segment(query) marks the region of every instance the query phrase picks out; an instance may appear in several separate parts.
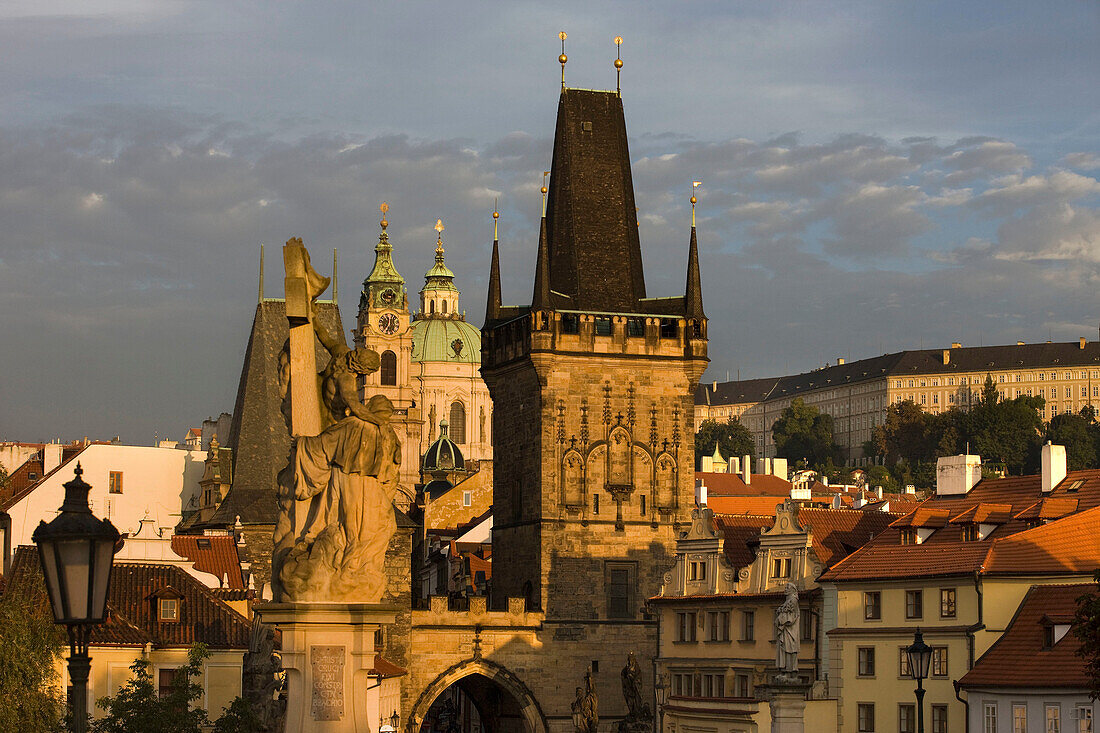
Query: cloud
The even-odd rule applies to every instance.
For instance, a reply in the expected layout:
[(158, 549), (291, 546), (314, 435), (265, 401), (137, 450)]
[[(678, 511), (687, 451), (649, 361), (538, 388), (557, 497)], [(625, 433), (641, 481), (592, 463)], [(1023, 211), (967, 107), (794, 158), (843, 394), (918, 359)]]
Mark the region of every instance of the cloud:
[(944, 164), (956, 171), (945, 177), (944, 181), (947, 185), (956, 186), (961, 183), (979, 178), (985, 178), (993, 174), (1016, 172), (1030, 168), (1032, 163), (1030, 156), (1019, 150), (1013, 143), (999, 140), (983, 140), (974, 147), (967, 146), (950, 152), (944, 160)]
[(1090, 152), (1076, 152), (1065, 155), (1060, 162), (1066, 167), (1075, 168), (1082, 170), (1093, 170), (1100, 169), (1100, 155)]
[(835, 235), (824, 239), (825, 251), (849, 257), (875, 257), (887, 255), (903, 255), (907, 252), (910, 240), (934, 227), (931, 220), (916, 208), (927, 198), (917, 186), (885, 186), (869, 184), (842, 198), (826, 202), (817, 213), (832, 221)]
[(971, 201), (973, 208), (995, 215), (1005, 215), (1017, 208), (1075, 201), (1088, 196), (1100, 193), (1100, 180), (1065, 170), (1055, 170), (1048, 174), (1039, 174), (1025, 177), (1017, 174), (994, 179), (988, 189)]

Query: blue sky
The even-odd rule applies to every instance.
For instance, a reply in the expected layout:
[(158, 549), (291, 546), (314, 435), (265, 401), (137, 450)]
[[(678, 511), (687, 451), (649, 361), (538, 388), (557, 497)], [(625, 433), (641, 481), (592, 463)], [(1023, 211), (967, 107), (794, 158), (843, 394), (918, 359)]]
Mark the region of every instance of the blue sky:
[(0, 7), (0, 218), (0, 335), (3, 339), (0, 440), (120, 436), (132, 443), (182, 435), (185, 428), (231, 407), (254, 303), (259, 242), (268, 243), (268, 291), (279, 290), (278, 244), (300, 234), (321, 263), (339, 248), (342, 310), (350, 327), (377, 236), (378, 202), (388, 200), (398, 267), (415, 295), (432, 260), (435, 218), (444, 218), (448, 263), (455, 270), (469, 320), (481, 323), (494, 201), (500, 199), (505, 301), (520, 303), (529, 297), (542, 170), (548, 169), (559, 80), (557, 31), (566, 29), (570, 86), (614, 88), (614, 35), (624, 36), (622, 79), (649, 292), (668, 296), (683, 288), (691, 180), (700, 180), (699, 231), (713, 364), (705, 379), (768, 376), (910, 347), (1098, 338), (1100, 256), (1100, 4), (1093, 2), (643, 3), (211, 2), (191, 0), (13, 0)]

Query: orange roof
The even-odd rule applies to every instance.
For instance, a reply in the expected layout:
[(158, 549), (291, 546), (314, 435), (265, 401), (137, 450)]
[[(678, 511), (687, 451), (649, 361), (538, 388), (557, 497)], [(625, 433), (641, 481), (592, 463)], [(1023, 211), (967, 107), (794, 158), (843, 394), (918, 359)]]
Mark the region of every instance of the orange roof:
[(920, 506), (906, 516), (898, 520), (894, 526), (900, 528), (907, 527), (930, 528), (941, 528), (947, 525), (949, 517), (948, 510), (924, 506)]
[(774, 497), (717, 496), (708, 496), (707, 505), (715, 514), (734, 515), (746, 515), (774, 517), (776, 506), (783, 503), (783, 499)]
[(786, 497), (790, 495), (791, 483), (777, 476), (765, 474), (751, 474), (751, 484), (745, 484), (740, 474), (700, 472), (696, 471), (695, 476), (696, 481), (702, 479), (708, 490), (708, 496), (737, 496), (746, 497), (763, 496)]
[(1017, 514), (1014, 518), (1020, 520), (1051, 519), (1060, 518), (1077, 511), (1079, 502), (1076, 497), (1067, 496), (1047, 497), (1041, 499)]
[[(924, 510), (958, 516), (980, 504), (1006, 506), (1016, 516), (1041, 500), (1076, 498), (1081, 511), (1100, 506), (1100, 470), (1072, 471), (1050, 494), (1044, 497), (1041, 491), (1041, 475), (982, 480), (966, 495), (933, 496), (923, 502), (920, 509), (897, 522), (861, 549), (843, 560), (821, 577), (827, 581), (837, 581), (953, 575), (977, 572), (1014, 572), (1006, 560), (992, 560), (993, 547), (1003, 539), (1023, 532), (1028, 536), (1003, 548), (1001, 557), (1024, 563), (1018, 570), (1036, 572), (1075, 572), (1080, 565), (1070, 555), (1083, 550), (1078, 544), (1086, 539), (1082, 532), (1100, 533), (1100, 514), (1086, 511), (1034, 529), (1016, 517), (995, 527), (983, 541), (964, 541), (961, 524), (950, 524), (936, 530), (920, 544), (901, 545), (900, 529), (907, 526), (930, 526), (912, 524), (916, 514)], [(1095, 558), (1100, 551), (1095, 545), (1085, 552), (1085, 558)], [(1083, 524), (1062, 525), (1077, 516)], [(1069, 490), (1080, 480), (1077, 490)], [(1093, 568), (1100, 564), (1093, 559)]]
[(1002, 539), (994, 544), (984, 565), (984, 571), (989, 573), (1070, 572), (1093, 573), (1100, 565), (1100, 506)]
[(227, 589), (242, 589), (246, 587), (244, 581), (235, 538), (228, 535), (203, 536), (199, 535), (173, 535), (171, 539), (171, 548), (176, 554), (188, 559), (196, 570), (212, 574), (220, 580), (228, 575)]
[(379, 654), (375, 654), (372, 667), (369, 671), (369, 674), (381, 677), (395, 677), (407, 675), (407, 670), (387, 660)]
[(950, 523), (976, 523), (1003, 524), (1013, 517), (1013, 508), (1011, 504), (995, 504), (982, 502), (967, 509), (951, 518)]
[(1076, 599), (1098, 587), (1094, 584), (1033, 586), (1025, 596), (1014, 617), (1003, 634), (976, 662), (960, 681), (962, 687), (1041, 687), (1085, 690), (1089, 688), (1089, 679), (1086, 674), (1084, 660), (1076, 654), (1081, 644), (1071, 629), (1050, 648), (1044, 648), (1045, 622), (1050, 623), (1055, 617), (1068, 623), (1077, 608)]

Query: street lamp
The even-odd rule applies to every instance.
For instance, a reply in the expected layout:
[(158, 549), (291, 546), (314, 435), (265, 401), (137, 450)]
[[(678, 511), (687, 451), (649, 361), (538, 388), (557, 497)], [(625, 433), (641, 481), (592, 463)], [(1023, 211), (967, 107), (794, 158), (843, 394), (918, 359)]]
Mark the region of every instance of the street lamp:
[(669, 686), (665, 675), (658, 673), (655, 683), (655, 690), (658, 712), (659, 726), (658, 733), (663, 733), (663, 719), (666, 705), (669, 693)]
[(389, 719), (389, 722), (380, 726), (379, 733), (396, 733), (399, 722), (399, 716), (395, 709)]
[(925, 691), (922, 684), (924, 679), (928, 677), (933, 651), (931, 647), (924, 643), (922, 633), (918, 627), (914, 636), (914, 643), (905, 649), (908, 660), (910, 672), (917, 682), (917, 687), (915, 691), (917, 706), (917, 727), (918, 733), (924, 733), (923, 702)]
[(70, 648), (68, 666), (72, 689), (71, 701), (74, 733), (84, 733), (87, 729), (87, 683), (89, 675), (88, 634), (91, 626), (104, 622), (109, 579), (116, 545), (120, 536), (110, 521), (97, 519), (92, 514), (88, 501), (90, 486), (81, 479), (83, 471), (78, 462), (74, 473), (76, 478), (63, 485), (66, 491), (60, 514), (48, 523), (42, 521), (31, 537), (37, 546), (55, 623), (67, 625)]

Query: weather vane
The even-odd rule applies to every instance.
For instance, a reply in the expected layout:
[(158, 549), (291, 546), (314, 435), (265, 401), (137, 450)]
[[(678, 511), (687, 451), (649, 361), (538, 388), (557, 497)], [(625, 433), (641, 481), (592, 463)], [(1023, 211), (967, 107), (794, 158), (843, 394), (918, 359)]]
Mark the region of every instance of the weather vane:
[(386, 218), (386, 214), (388, 211), (389, 207), (387, 202), (383, 201), (379, 207), (382, 214), (382, 218), (380, 222), (381, 227), (384, 229), (388, 226), (388, 222)]
[(562, 31), (558, 34), (561, 41), (561, 53), (559, 57), (559, 62), (561, 65), (561, 80), (562, 88), (565, 89), (565, 66), (568, 60), (567, 56), (565, 53), (565, 41), (567, 37), (566, 31)]
[(692, 181), (692, 194), (690, 198), (690, 202), (692, 207), (692, 228), (696, 227), (695, 212), (695, 207), (697, 202), (697, 198), (695, 195), (695, 189), (703, 183), (699, 181)]
[(616, 46), (617, 57), (614, 63), (616, 70), (616, 90), (617, 94), (621, 94), (620, 81), (620, 75), (623, 64), (621, 57), (621, 46), (623, 42), (623, 38), (621, 36), (617, 36), (613, 39)]
[(494, 241), (498, 241), (498, 222), (499, 218), (498, 203), (498, 199), (494, 199), (494, 210), (493, 215), (494, 223)]
[(545, 217), (546, 215), (546, 197), (548, 190), (546, 183), (546, 178), (550, 175), (550, 171), (543, 171), (543, 183), (541, 188), (542, 200), (542, 216)]

